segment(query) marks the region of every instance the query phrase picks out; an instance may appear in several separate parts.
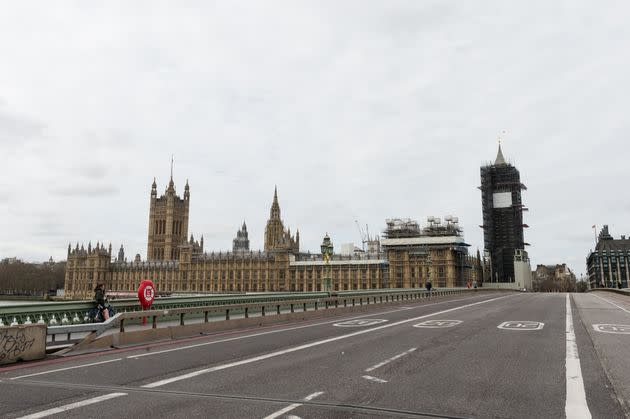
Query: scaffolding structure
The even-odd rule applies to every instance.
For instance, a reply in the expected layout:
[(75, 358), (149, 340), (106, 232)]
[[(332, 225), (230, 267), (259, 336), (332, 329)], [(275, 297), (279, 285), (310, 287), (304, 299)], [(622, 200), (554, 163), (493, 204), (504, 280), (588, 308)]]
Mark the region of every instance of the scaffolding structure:
[(521, 191), (528, 189), (520, 180), (520, 174), (517, 168), (503, 160), (500, 148), (496, 163), (480, 167), (481, 183), (483, 218), (483, 223), (480, 227), (484, 229), (484, 248), (490, 252), (492, 267), (492, 282), (515, 282), (514, 258), (517, 250), (522, 250), (529, 244), (524, 241), (524, 228), (528, 227), (523, 221), (523, 212), (528, 210), (522, 203)]

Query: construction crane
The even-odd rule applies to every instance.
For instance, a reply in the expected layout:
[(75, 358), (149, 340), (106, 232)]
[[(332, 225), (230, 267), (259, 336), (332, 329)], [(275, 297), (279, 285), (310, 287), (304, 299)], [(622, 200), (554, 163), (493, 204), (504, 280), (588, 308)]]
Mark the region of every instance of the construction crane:
[(365, 232), (361, 227), (357, 219), (355, 222), (360, 234), (362, 246), (362, 250), (365, 251), (365, 244), (371, 241), (371, 236), (370, 238), (368, 224), (365, 225)]

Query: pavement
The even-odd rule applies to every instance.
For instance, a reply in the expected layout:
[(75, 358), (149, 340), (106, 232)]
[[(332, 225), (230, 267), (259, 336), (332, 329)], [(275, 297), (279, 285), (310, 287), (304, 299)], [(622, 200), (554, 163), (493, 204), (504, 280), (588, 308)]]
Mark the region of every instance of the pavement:
[[(481, 292), (425, 301), (415, 301), (387, 307), (374, 306), (369, 312), (216, 334), (177, 341), (12, 366), (0, 370), (0, 416), (9, 418), (49, 416), (76, 418), (96, 417), (241, 418), (372, 418), (405, 417), (449, 418), (554, 418), (569, 417), (628, 418), (630, 395), (630, 298), (610, 293), (550, 294)], [(572, 314), (567, 318), (567, 300)]]

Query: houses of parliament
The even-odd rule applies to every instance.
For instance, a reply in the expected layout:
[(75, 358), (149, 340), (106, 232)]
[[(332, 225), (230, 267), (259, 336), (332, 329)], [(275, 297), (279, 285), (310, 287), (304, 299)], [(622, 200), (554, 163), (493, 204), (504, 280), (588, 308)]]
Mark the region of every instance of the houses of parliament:
[(117, 255), (113, 255), (111, 245), (68, 246), (65, 285), (65, 298), (91, 298), (95, 284), (103, 283), (110, 292), (135, 292), (142, 280), (151, 279), (160, 293), (260, 292), (269, 291), (319, 291), (324, 289), (324, 278), (331, 278), (331, 288), (335, 290), (351, 290), (422, 287), (429, 280), (437, 287), (461, 287), (476, 280), (481, 282), (482, 270), (480, 258), (468, 256), (468, 248), (456, 223), (440, 225), (434, 223), (422, 230), (412, 220), (388, 220), (384, 238), (369, 243), (368, 250), (345, 255), (334, 254), (327, 266), (320, 254), (300, 251), (300, 236), (298, 230), (293, 234), (284, 227), (276, 188), (274, 193), (264, 237), (264, 250), (250, 251), (247, 227), (244, 222), (234, 239), (231, 252), (206, 252), (202, 235), (198, 241), (189, 232), (190, 185), (186, 181), (183, 198), (177, 194), (172, 175), (163, 195), (158, 196), (155, 178), (151, 187), (146, 260), (138, 254), (128, 262), (122, 245)]

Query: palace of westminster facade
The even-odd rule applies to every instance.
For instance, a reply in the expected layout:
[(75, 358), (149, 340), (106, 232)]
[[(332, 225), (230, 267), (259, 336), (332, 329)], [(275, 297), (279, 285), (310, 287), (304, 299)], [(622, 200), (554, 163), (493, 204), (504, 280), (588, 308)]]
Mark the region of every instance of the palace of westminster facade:
[(359, 252), (353, 255), (333, 255), (327, 267), (321, 255), (301, 252), (299, 230), (293, 235), (283, 227), (276, 190), (265, 230), (263, 251), (250, 251), (247, 228), (244, 222), (233, 242), (232, 252), (204, 252), (203, 235), (198, 242), (188, 232), (190, 193), (188, 181), (185, 186), (183, 199), (177, 196), (172, 177), (164, 194), (158, 197), (155, 179), (151, 187), (147, 251), (147, 258), (143, 262), (138, 254), (133, 261), (126, 261), (122, 245), (117, 256), (113, 259), (111, 243), (107, 248), (103, 244), (68, 247), (65, 281), (65, 298), (91, 298), (96, 284), (104, 283), (109, 292), (135, 292), (142, 280), (152, 279), (159, 293), (248, 292), (277, 291), (318, 291), (324, 289), (324, 278), (332, 278), (331, 288), (335, 290), (348, 290), (422, 287), (428, 279), (437, 287), (462, 287), (475, 281), (482, 282), (483, 272), (480, 257), (468, 256), (468, 248), (456, 224), (436, 225), (420, 230), (412, 220), (389, 220), (384, 239), (369, 243), (368, 252)]

